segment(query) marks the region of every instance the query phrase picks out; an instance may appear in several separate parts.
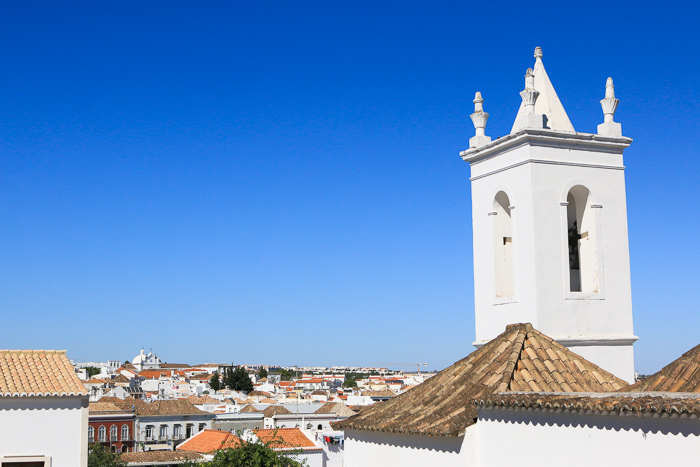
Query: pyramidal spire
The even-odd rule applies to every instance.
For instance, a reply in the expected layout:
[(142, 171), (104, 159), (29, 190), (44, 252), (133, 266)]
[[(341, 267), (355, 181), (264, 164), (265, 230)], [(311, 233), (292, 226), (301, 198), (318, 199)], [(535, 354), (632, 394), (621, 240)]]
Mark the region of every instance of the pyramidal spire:
[[(557, 131), (568, 132), (575, 132), (574, 128), (570, 121), (566, 112), (557, 95), (544, 67), (542, 60), (543, 53), (541, 47), (536, 47), (534, 55), (536, 60), (533, 72), (534, 76), (534, 88), (539, 94), (534, 105), (534, 114), (543, 114), (546, 118), (546, 128)], [(512, 128), (511, 133), (514, 133), (529, 126), (528, 121), (528, 111), (524, 100), (520, 106), (519, 110)]]

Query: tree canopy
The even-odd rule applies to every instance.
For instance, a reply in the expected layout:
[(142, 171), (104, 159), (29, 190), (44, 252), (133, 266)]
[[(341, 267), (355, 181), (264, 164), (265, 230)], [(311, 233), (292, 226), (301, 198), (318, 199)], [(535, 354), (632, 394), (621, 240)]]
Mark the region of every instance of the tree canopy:
[(211, 389), (215, 391), (217, 391), (222, 388), (221, 387), (219, 376), (219, 374), (215, 372), (211, 377), (210, 380), (209, 384)]
[(224, 385), (230, 389), (247, 392), (253, 390), (253, 384), (245, 368), (237, 365), (235, 368), (229, 367), (224, 370)]
[(357, 387), (357, 384), (355, 379), (351, 377), (347, 377), (344, 382), (343, 381), (342, 387), (347, 388), (353, 387)]
[(261, 367), (257, 373), (257, 375), (258, 379), (267, 378), (268, 374), (268, 372), (265, 368)]
[(90, 446), (88, 450), (88, 467), (126, 467), (127, 463), (121, 460), (119, 454), (111, 452), (108, 448), (98, 443), (97, 443)]

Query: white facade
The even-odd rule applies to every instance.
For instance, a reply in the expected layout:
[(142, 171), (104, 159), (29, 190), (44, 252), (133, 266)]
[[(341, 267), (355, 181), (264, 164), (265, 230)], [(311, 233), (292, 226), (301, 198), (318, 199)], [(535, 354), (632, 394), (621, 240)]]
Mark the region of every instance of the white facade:
[[(479, 444), (478, 466), (513, 465), (513, 453), (532, 458), (532, 465), (543, 467), (553, 466), (588, 467), (592, 464), (626, 466), (697, 466), (700, 458), (700, 424), (695, 417), (662, 416), (647, 414), (642, 416), (613, 414), (607, 415), (559, 413), (534, 410), (520, 411), (489, 408), (479, 410)], [(527, 457), (518, 462), (528, 465)]]
[[(629, 382), (634, 379), (633, 344), (637, 338), (633, 333), (630, 270), (623, 151), (632, 141), (625, 137), (574, 132), (546, 74), (538, 82), (537, 70), (544, 71), (539, 51), (534, 77), (529, 69), (522, 103), (547, 99), (552, 116), (532, 113), (525, 115), (528, 106), (521, 106), (514, 129), (524, 126), (508, 136), (461, 153), (471, 166), (476, 330), (476, 345), (480, 346), (498, 336), (508, 324), (526, 322), (596, 364)], [(546, 127), (548, 122), (559, 122), (559, 132)]]
[(16, 456), (35, 456), (38, 460), (51, 459), (47, 465), (54, 467), (87, 467), (87, 458), (88, 396), (63, 396), (61, 397), (0, 397), (0, 463), (11, 459)]
[[(399, 466), (414, 466), (467, 467), (476, 465), (475, 437), (476, 425), (468, 428), (465, 436), (451, 437), (426, 436), (352, 430), (345, 430), (344, 467)], [(511, 462), (503, 465), (510, 465), (513, 461), (511, 456)]]

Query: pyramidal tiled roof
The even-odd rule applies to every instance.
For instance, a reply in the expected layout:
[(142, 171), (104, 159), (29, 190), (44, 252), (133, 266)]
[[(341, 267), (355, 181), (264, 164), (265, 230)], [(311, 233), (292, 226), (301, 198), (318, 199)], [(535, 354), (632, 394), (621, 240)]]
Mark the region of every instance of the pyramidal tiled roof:
[(74, 369), (67, 357), (65, 350), (0, 350), (0, 397), (46, 396), (78, 396), (89, 394), (75, 373)]
[(686, 352), (680, 357), (663, 368), (663, 369), (641, 381), (622, 389), (621, 392), (646, 392), (650, 391), (667, 392), (689, 392), (700, 393), (700, 344)]
[(506, 391), (591, 392), (612, 392), (625, 387), (627, 383), (557, 343), (528, 324), (514, 324), (506, 327), (505, 332), (476, 351), (419, 385), (388, 401), (375, 404), (351, 418), (331, 424), (337, 429), (350, 429), (444, 436), (458, 436), (469, 426), (475, 423), (478, 411), (471, 403), (472, 399)]

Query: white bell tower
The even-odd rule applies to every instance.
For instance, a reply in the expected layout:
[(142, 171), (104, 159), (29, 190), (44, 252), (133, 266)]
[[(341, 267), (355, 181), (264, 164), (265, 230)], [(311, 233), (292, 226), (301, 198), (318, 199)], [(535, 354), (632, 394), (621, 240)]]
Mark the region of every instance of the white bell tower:
[(498, 336), (509, 323), (527, 322), (565, 346), (628, 382), (634, 379), (633, 343), (638, 339), (633, 333), (630, 273), (623, 152), (633, 141), (621, 135), (621, 126), (612, 119), (618, 104), (611, 77), (607, 80), (605, 98), (601, 102), (605, 116), (595, 135), (575, 131), (546, 73), (542, 60), (542, 49), (535, 49), (535, 67), (527, 70), (521, 105), (510, 134), (492, 142), (484, 132), (488, 115), (483, 110), (483, 100), (479, 92), (475, 99), (475, 113), (471, 115), (477, 135), (470, 139), (470, 148), (459, 155), (471, 166), (475, 286), (476, 347)]

